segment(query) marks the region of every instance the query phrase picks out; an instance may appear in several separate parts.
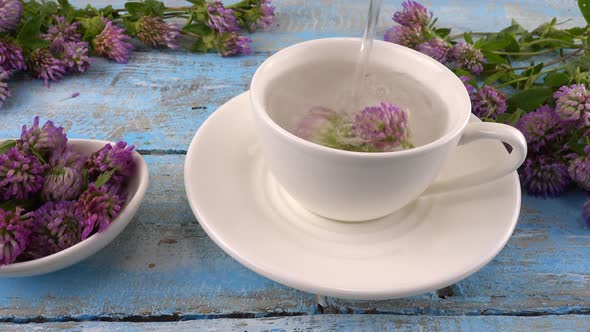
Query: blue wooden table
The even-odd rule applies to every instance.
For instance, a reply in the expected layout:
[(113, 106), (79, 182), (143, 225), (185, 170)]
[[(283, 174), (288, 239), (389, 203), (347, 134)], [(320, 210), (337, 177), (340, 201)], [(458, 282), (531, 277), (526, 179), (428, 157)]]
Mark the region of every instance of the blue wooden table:
[[(15, 137), (20, 133), (19, 124), (30, 123), (36, 114), (65, 126), (70, 137), (128, 141), (136, 145), (149, 164), (151, 181), (145, 200), (133, 222), (111, 245), (86, 261), (65, 270), (39, 277), (0, 280), (0, 331), (27, 331), (33, 329), (53, 329), (105, 331), (208, 330), (376, 330), (534, 330), (587, 331), (590, 327), (590, 229), (579, 216), (584, 197), (581, 193), (572, 192), (559, 199), (545, 200), (524, 196), (520, 220), (508, 245), (491, 263), (470, 277), (448, 288), (414, 297), (388, 301), (354, 301), (326, 298), (318, 303), (316, 296), (280, 285), (250, 271), (229, 257), (208, 238), (190, 211), (183, 188), (183, 163), (190, 140), (203, 121), (223, 103), (246, 89), (257, 66), (272, 53), (295, 42), (329, 36), (357, 36), (361, 34), (367, 8), (367, 0), (276, 0), (277, 22), (270, 31), (253, 34), (255, 52), (249, 57), (221, 58), (214, 54), (191, 54), (181, 51), (136, 51), (127, 66), (98, 59), (85, 75), (71, 76), (48, 89), (40, 82), (23, 76), (11, 84), (13, 95), (0, 111), (0, 137)], [(530, 28), (553, 16), (563, 19), (574, 18), (570, 25), (583, 25), (575, 0), (425, 0), (440, 18), (441, 24), (462, 31), (468, 30), (489, 31), (505, 26), (514, 18)], [(386, 0), (379, 31), (383, 32), (391, 24), (390, 15), (402, 0)], [(99, 0), (104, 4), (122, 5), (123, 0)], [(80, 97), (65, 100), (72, 92), (80, 92)], [(182, 4), (181, 0), (173, 0), (170, 5)]]

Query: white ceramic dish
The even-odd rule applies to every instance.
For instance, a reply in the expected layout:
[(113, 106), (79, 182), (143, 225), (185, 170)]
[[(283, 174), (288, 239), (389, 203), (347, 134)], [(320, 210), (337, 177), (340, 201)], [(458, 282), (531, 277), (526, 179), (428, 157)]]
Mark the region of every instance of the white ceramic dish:
[[(94, 254), (103, 248), (116, 238), (130, 222), (137, 211), (143, 199), (148, 186), (148, 170), (146, 162), (139, 153), (133, 152), (136, 163), (137, 163), (136, 174), (129, 182), (127, 186), (128, 197), (125, 205), (118, 217), (114, 219), (105, 231), (95, 234), (73, 246), (57, 253), (42, 258), (29, 261), (0, 266), (0, 277), (18, 277), (40, 275), (56, 271), (73, 265), (85, 259)], [(68, 144), (77, 150), (88, 155), (100, 149), (106, 144), (111, 142), (98, 140), (82, 139), (69, 139)]]
[[(190, 205), (199, 222), (211, 238), (232, 257), (259, 274), (291, 287), (318, 294), (343, 298), (364, 299), (387, 299), (415, 295), (448, 286), (474, 273), (490, 261), (506, 244), (516, 224), (520, 209), (521, 197), (519, 181), (516, 172), (498, 180), (467, 189), (420, 197), (417, 201), (386, 217), (363, 223), (344, 223), (323, 218), (304, 209), (281, 188), (270, 174), (258, 150), (247, 92), (222, 105), (198, 130), (189, 148), (185, 164), (185, 185)], [(500, 142), (480, 141), (457, 149), (445, 166), (439, 179), (443, 180), (464, 172), (488, 167), (495, 160), (506, 157), (507, 152)]]

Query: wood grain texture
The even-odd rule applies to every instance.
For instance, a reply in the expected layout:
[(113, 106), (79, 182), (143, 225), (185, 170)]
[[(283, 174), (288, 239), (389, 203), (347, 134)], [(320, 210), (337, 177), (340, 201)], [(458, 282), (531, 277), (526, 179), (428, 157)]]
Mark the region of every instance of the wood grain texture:
[(322, 313), (381, 313), (411, 315), (424, 314), (436, 316), (457, 315), (513, 315), (590, 314), (590, 269), (588, 265), (590, 254), (590, 230), (578, 215), (583, 196), (574, 192), (563, 199), (543, 200), (524, 197), (522, 215), (514, 235), (505, 249), (489, 264), (477, 273), (446, 290), (398, 300), (369, 302), (329, 299), (326, 307), (317, 307), (314, 295), (284, 287), (250, 271), (229, 257), (210, 240), (192, 215), (184, 194), (183, 181), (183, 155), (146, 156), (152, 179), (145, 200), (136, 217), (124, 232), (109, 246), (84, 262), (56, 273), (30, 278), (0, 279), (0, 320), (17, 322), (77, 320), (177, 320), (231, 317), (262, 317), (272, 315), (294, 315)]
[[(277, 50), (297, 42), (323, 37), (342, 36), (360, 36), (366, 9), (366, 0), (276, 0), (277, 22), (270, 31), (253, 34), (255, 54), (247, 57), (222, 58), (214, 54), (194, 54), (178, 51), (134, 52), (129, 64), (123, 65), (98, 58), (87, 73), (70, 76), (46, 89), (41, 82), (22, 75), (10, 82), (12, 95), (0, 109), (0, 137), (14, 137), (21, 131), (17, 124), (29, 123), (36, 114), (44, 119), (51, 118), (66, 128), (72, 137), (94, 138), (114, 140), (123, 139), (144, 150), (151, 149), (162, 151), (185, 151), (193, 134), (208, 116), (227, 100), (247, 89), (252, 75), (261, 62)], [(582, 24), (575, 0), (543, 0), (541, 6), (537, 0), (500, 1), (490, 0), (439, 0), (426, 2), (440, 18), (441, 25), (452, 27), (458, 31), (473, 30), (495, 30), (510, 23), (510, 16), (520, 19), (525, 25), (532, 26), (553, 16), (565, 19), (576, 18), (568, 24)], [(379, 32), (380, 36), (392, 23), (390, 16), (402, 1), (385, 1)], [(100, 0), (95, 5), (112, 3), (120, 7), (125, 1)], [(73, 92), (80, 92), (79, 98), (65, 100)], [(182, 1), (174, 0), (169, 5), (183, 5)], [(83, 5), (85, 0), (73, 3)]]
[[(325, 306), (317, 307), (315, 296), (279, 285), (246, 269), (221, 251), (207, 236), (195, 220), (185, 198), (182, 169), (185, 151), (196, 129), (223, 103), (246, 89), (257, 66), (276, 50), (299, 41), (332, 36), (358, 36), (362, 29), (366, 0), (275, 0), (277, 7), (277, 23), (270, 32), (253, 34), (255, 54), (247, 57), (221, 58), (214, 54), (191, 54), (180, 51), (135, 52), (129, 65), (120, 65), (99, 58), (85, 75), (70, 76), (48, 88), (22, 75), (10, 83), (13, 95), (0, 110), (0, 137), (18, 137), (21, 124), (30, 123), (36, 114), (65, 126), (71, 137), (126, 140), (148, 154), (151, 182), (146, 198), (135, 219), (115, 242), (91, 258), (71, 268), (41, 277), (0, 280), (0, 320), (19, 322), (41, 321), (56, 322), (37, 325), (1, 325), (0, 330), (15, 331), (49, 328), (56, 329), (109, 331), (210, 329), (289, 330), (300, 329), (351, 330), (365, 325), (382, 331), (392, 326), (405, 330), (499, 330), (503, 329), (587, 331), (590, 308), (590, 227), (584, 225), (578, 213), (584, 198), (581, 193), (571, 193), (560, 199), (544, 201), (525, 196), (520, 220), (514, 235), (501, 254), (479, 272), (447, 289), (401, 300), (368, 302), (327, 299)], [(553, 16), (563, 19), (576, 18), (569, 25), (582, 24), (574, 0), (424, 0), (441, 18), (441, 23), (457, 30), (495, 30), (507, 24), (512, 16), (530, 27)], [(100, 320), (155, 321), (234, 317), (246, 318), (279, 315), (310, 315), (318, 313), (384, 313), (378, 316), (347, 315), (225, 320), (143, 324), (96, 322), (57, 322), (70, 320), (89, 321)], [(391, 23), (389, 16), (402, 1), (387, 1), (379, 28), (381, 34)], [(101, 0), (94, 3), (122, 5), (123, 0)], [(80, 92), (79, 98), (62, 100), (74, 92)], [(521, 315), (551, 315), (526, 319)], [(179, 6), (185, 2), (174, 0), (166, 3)]]
[(504, 317), (500, 316), (486, 317), (474, 317), (470, 316), (454, 317), (447, 316), (439, 317), (416, 316), (374, 315), (317, 315), (313, 316), (261, 318), (257, 319), (230, 319), (200, 320), (185, 322), (140, 323), (120, 322), (116, 323), (106, 322), (69, 322), (19, 325), (11, 324), (0, 324), (0, 329), (5, 332), (44, 331), (57, 331), (72, 332), (76, 331), (111, 332), (191, 331), (239, 331), (248, 332), (261, 331), (284, 332), (295, 331), (299, 332), (310, 331), (343, 332), (386, 331), (438, 331), (473, 332), (489, 331), (582, 332), (589, 331), (590, 317), (581, 315), (548, 316), (544, 317)]

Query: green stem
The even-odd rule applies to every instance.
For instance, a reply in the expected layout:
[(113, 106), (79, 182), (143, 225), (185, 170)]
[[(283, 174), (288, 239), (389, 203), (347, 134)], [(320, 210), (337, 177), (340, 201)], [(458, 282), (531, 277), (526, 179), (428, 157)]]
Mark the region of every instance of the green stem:
[[(164, 11), (181, 11), (185, 12), (188, 10), (194, 9), (194, 7), (192, 6), (182, 6), (178, 7), (166, 7), (165, 6)], [(119, 13), (123, 12), (127, 12), (127, 9), (123, 8), (124, 9), (115, 9), (115, 12)]]
[(544, 39), (540, 39), (534, 40), (530, 42), (522, 43), (521, 46), (530, 46), (545, 42), (551, 42), (562, 43), (567, 45), (576, 46), (580, 47), (581, 45), (570, 42), (565, 41), (563, 40), (551, 38), (548, 38)]
[(486, 32), (465, 32), (463, 33), (454, 35), (449, 37), (450, 40), (454, 40), (460, 38), (464, 38), (462, 37), (466, 34), (465, 33), (471, 34), (473, 36), (487, 36), (496, 34), (498, 33)]
[(545, 49), (540, 51), (534, 52), (514, 52), (496, 51), (492, 51), (492, 53), (500, 55), (517, 56), (533, 56), (545, 54), (553, 52), (554, 52), (562, 47), (557, 47), (555, 48)]
[(181, 33), (182, 34), (191, 36), (201, 38), (203, 37), (199, 35), (194, 33), (182, 30)]
[[(569, 59), (578, 55), (582, 52), (588, 48), (585, 46), (580, 48), (575, 51), (568, 54), (557, 59), (551, 61), (543, 65), (546, 67), (556, 64)], [(524, 70), (529, 69), (535, 67), (533, 66), (523, 66), (519, 67), (513, 67), (509, 69), (513, 71), (518, 70)]]
[[(512, 80), (504, 83), (495, 87), (498, 88), (498, 89), (519, 82), (523, 81), (528, 80), (532, 77), (530, 76), (526, 76), (528, 77), (523, 77)], [(561, 66), (559, 67), (553, 68), (546, 70), (534, 75), (538, 77), (548, 73), (552, 72), (565, 68), (565, 66)]]
[(181, 6), (179, 7), (167, 7), (163, 10), (166, 11), (185, 11), (190, 10), (195, 8), (192, 6)]
[(244, 7), (248, 7), (250, 5), (250, 1), (248, 0), (245, 0), (229, 5), (224, 6), (229, 9), (244, 9)]

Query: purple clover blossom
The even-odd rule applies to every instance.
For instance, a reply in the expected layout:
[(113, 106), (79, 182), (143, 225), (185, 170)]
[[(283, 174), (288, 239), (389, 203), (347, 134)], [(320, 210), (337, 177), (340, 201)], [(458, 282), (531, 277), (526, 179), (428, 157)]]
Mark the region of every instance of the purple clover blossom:
[(294, 133), (297, 136), (306, 140), (314, 142), (318, 141), (320, 137), (325, 133), (322, 132), (333, 126), (333, 124), (341, 115), (335, 111), (324, 107), (313, 107), (300, 119), (295, 128)]
[(394, 26), (386, 31), (384, 36), (384, 40), (390, 42), (404, 46), (412, 48), (416, 48), (420, 44), (424, 42), (424, 38), (421, 26)]
[(424, 27), (428, 25), (432, 17), (432, 13), (428, 11), (428, 9), (422, 5), (415, 1), (410, 0), (402, 3), (403, 10), (394, 13), (392, 19), (396, 22), (403, 26), (417, 26)]
[(101, 232), (105, 230), (113, 219), (117, 217), (120, 212), (125, 201), (117, 195), (114, 190), (109, 190), (109, 186), (105, 185), (98, 187), (93, 183), (91, 183), (86, 191), (81, 194), (78, 201), (80, 210), (84, 217), (83, 228), (81, 239), (85, 239), (87, 238), (96, 231)]
[(520, 168), (519, 173), (522, 185), (526, 189), (528, 193), (534, 196), (546, 198), (556, 197), (563, 193), (571, 181), (568, 171), (567, 165), (562, 161), (551, 155), (533, 155), (528, 157)]
[(58, 252), (68, 248), (80, 242), (82, 229), (83, 216), (80, 210), (77, 203), (70, 201), (56, 202), (50, 202), (46, 203), (34, 212), (34, 228), (31, 235), (31, 239), (27, 254), (33, 259), (44, 257)]
[(490, 118), (495, 119), (497, 115), (504, 113), (507, 109), (506, 98), (504, 94), (491, 86), (484, 86), (472, 94), (472, 113), (481, 118)]
[(533, 112), (524, 115), (516, 124), (516, 128), (520, 130), (525, 137), (530, 150), (534, 152), (538, 152), (548, 146), (549, 144), (562, 141), (568, 133), (557, 113), (548, 105), (543, 105)]
[(372, 148), (367, 146), (367, 141), (359, 137), (354, 136), (352, 132), (352, 118), (348, 113), (335, 111), (331, 109), (316, 106), (311, 108), (297, 123), (293, 132), (297, 136), (307, 140), (311, 142), (333, 148), (355, 151), (366, 151)]
[(457, 68), (461, 68), (465, 69), (469, 71), (473, 74), (478, 75), (483, 71), (483, 65), (486, 61), (486, 60), (481, 50), (478, 49), (474, 46), (461, 41), (452, 47), (449, 53), (450, 58), (454, 61)]
[(355, 136), (362, 138), (381, 151), (390, 151), (399, 146), (406, 147), (411, 146), (408, 141), (409, 133), (407, 126), (408, 116), (406, 111), (399, 106), (389, 103), (383, 102), (378, 106), (367, 107), (355, 116), (352, 131)]
[(30, 241), (31, 230), (33, 227), (33, 213), (27, 213), (23, 214), (24, 210), (18, 206), (14, 211), (6, 211), (0, 208), (0, 265), (10, 264), (15, 262), (19, 255), (24, 252)]
[(106, 144), (103, 148), (93, 153), (89, 158), (85, 166), (88, 170), (88, 174), (91, 181), (96, 180), (100, 174), (107, 172), (113, 172), (108, 183), (123, 183), (125, 179), (131, 175), (135, 168), (135, 161), (133, 155), (134, 146), (130, 145), (128, 146), (126, 142), (120, 141), (114, 145), (110, 144)]
[(72, 23), (68, 23), (64, 17), (59, 16), (55, 17), (54, 16), (55, 22), (48, 30), (46, 34), (42, 34), (41, 37), (46, 40), (52, 42), (54, 49), (61, 50), (67, 42), (81, 42), (81, 34), (77, 32), (80, 24), (79, 22)]
[(219, 48), (219, 54), (224, 57), (242, 54), (247, 55), (251, 54), (251, 48), (250, 43), (253, 41), (249, 38), (244, 36), (239, 36), (236, 32), (233, 32), (222, 35), (221, 40), (221, 44)]
[(590, 225), (590, 200), (589, 200), (584, 203), (582, 215), (586, 223), (586, 224)]
[(48, 121), (41, 127), (39, 127), (39, 118), (37, 115), (34, 119), (33, 125), (28, 129), (26, 125), (22, 126), (21, 136), (17, 143), (16, 147), (22, 151), (35, 151), (41, 154), (45, 158), (51, 157), (52, 153), (59, 153), (65, 149), (67, 141), (67, 137), (63, 130), (63, 126), (56, 127), (52, 121)]
[(25, 61), (21, 47), (13, 43), (3, 39), (0, 39), (0, 67), (9, 72), (10, 73), (14, 71), (22, 70), (26, 69)]
[(556, 100), (556, 111), (562, 120), (577, 124), (580, 127), (590, 125), (590, 94), (583, 84), (575, 84), (570, 86), (562, 86), (559, 90), (554, 93), (554, 97)]
[(238, 31), (238, 24), (237, 20), (233, 14), (233, 10), (225, 8), (223, 4), (220, 0), (215, 0), (207, 3), (207, 12), (208, 16), (207, 25), (212, 29), (218, 32), (223, 33), (230, 32), (234, 32)]
[(49, 80), (58, 81), (63, 77), (66, 69), (64, 63), (59, 59), (54, 56), (48, 48), (42, 48), (38, 49), (35, 49), (31, 54), (29, 58), (29, 64), (28, 66), (33, 77), (44, 80), (44, 85), (49, 86)]
[(421, 43), (417, 46), (417, 50), (431, 57), (439, 62), (443, 63), (447, 62), (448, 54), (451, 47), (448, 43), (439, 38), (434, 38), (429, 41)]
[(42, 164), (35, 156), (26, 153), (16, 148), (12, 148), (0, 156), (0, 198), (4, 200), (17, 199), (29, 199), (32, 194), (36, 194), (41, 190), (43, 183), (43, 174), (46, 170), (46, 166)]
[(44, 201), (66, 201), (76, 199), (82, 191), (84, 180), (83, 170), (84, 160), (84, 156), (73, 150), (67, 149), (61, 153), (53, 155), (50, 159), (49, 163), (51, 167), (44, 179), (43, 187), (41, 192), (41, 196)]
[(0, 0), (0, 33), (10, 32), (15, 29), (20, 21), (21, 16), (23, 8), (21, 1), (17, 0)]
[(86, 42), (65, 42), (63, 45), (62, 61), (64, 64), (67, 72), (85, 72), (90, 66), (90, 59), (88, 55), (89, 51), (89, 44)]
[(86, 161), (85, 155), (69, 147), (58, 153), (53, 153), (48, 162), (51, 167), (58, 167), (79, 168), (83, 168)]
[(152, 47), (167, 47), (173, 49), (178, 48), (177, 40), (180, 35), (179, 27), (174, 23), (167, 23), (158, 18), (147, 16), (143, 16), (138, 22), (138, 28), (137, 37), (145, 44)]
[(10, 96), (10, 92), (8, 88), (8, 84), (7, 82), (9, 77), (9, 73), (1, 68), (0, 69), (0, 106), (2, 106), (5, 100)]
[(103, 21), (105, 25), (101, 33), (95, 37), (92, 43), (96, 52), (100, 55), (108, 58), (120, 63), (127, 63), (133, 46), (130, 42), (130, 37), (125, 34), (125, 29), (117, 27), (113, 22), (107, 19), (103, 18)]
[(256, 26), (252, 27), (251, 30), (254, 31), (256, 27), (260, 27), (261, 29), (266, 30), (270, 28), (274, 21), (274, 13), (275, 7), (271, 4), (271, 0), (262, 0), (260, 5), (259, 14), (260, 15), (256, 22)]
[(76, 199), (82, 191), (82, 188), (84, 184), (84, 175), (82, 171), (82, 167), (76, 167), (56, 166), (49, 170), (43, 182), (43, 187), (41, 190), (41, 196), (45, 202), (56, 201), (66, 201)]
[(568, 169), (571, 179), (577, 184), (585, 191), (590, 191), (590, 145), (587, 145), (584, 150), (585, 156), (580, 156), (575, 158), (571, 161)]
[(467, 76), (461, 76), (459, 77), (462, 82), (463, 82), (471, 100), (473, 100), (474, 94), (476, 90), (477, 89), (468, 82), (471, 81), (471, 78)]

